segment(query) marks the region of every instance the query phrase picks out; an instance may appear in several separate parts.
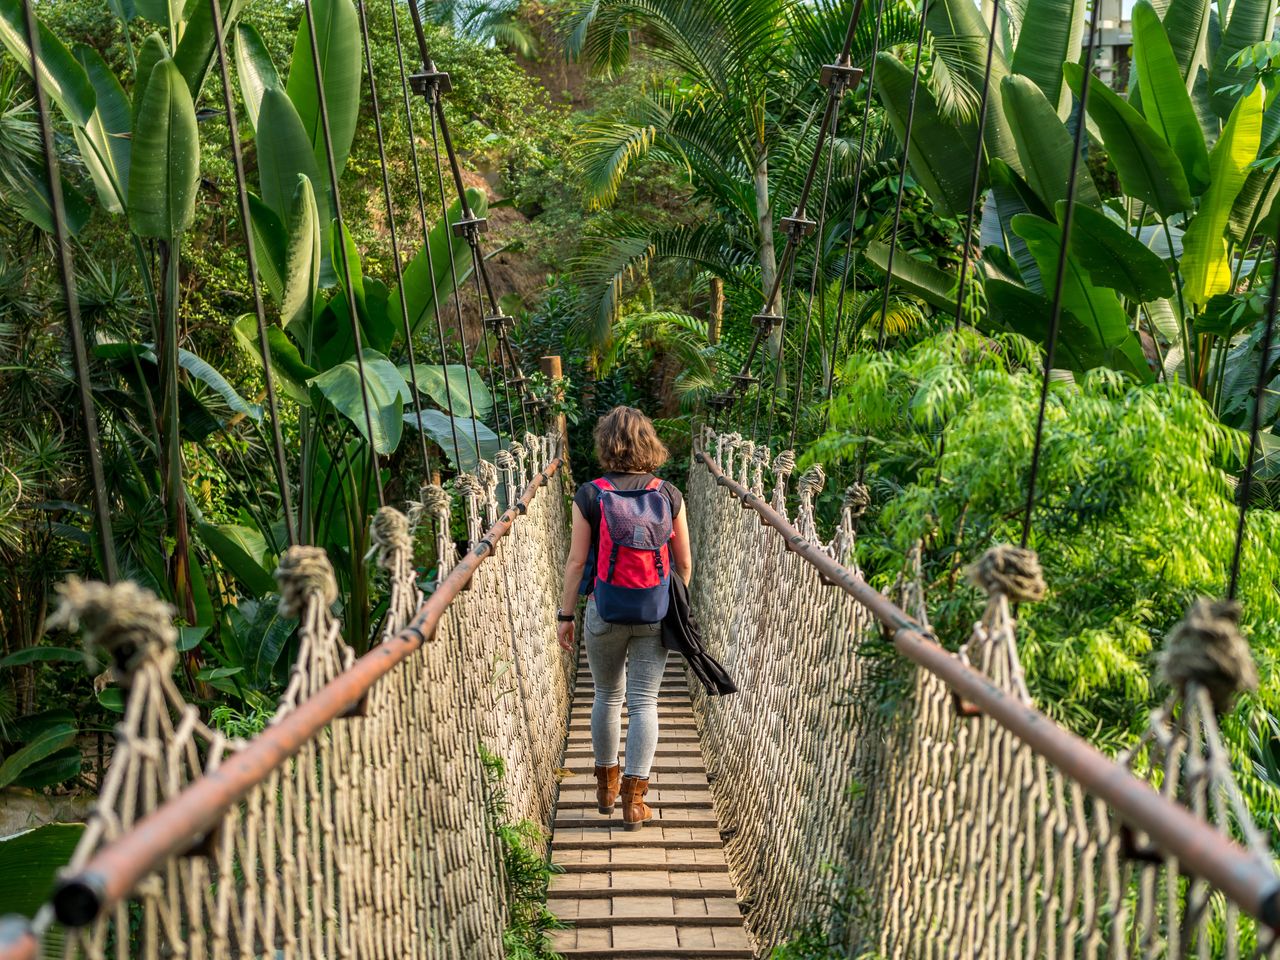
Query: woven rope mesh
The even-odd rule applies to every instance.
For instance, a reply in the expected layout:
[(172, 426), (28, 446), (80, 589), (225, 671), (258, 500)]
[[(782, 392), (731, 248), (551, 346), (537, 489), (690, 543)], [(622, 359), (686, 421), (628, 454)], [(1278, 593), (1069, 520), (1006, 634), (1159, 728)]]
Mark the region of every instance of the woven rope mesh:
[[(231, 810), (197, 854), (168, 861), (110, 916), (65, 938), (66, 958), (362, 958), (501, 958), (505, 920), (499, 851), (485, 818), (486, 781), (478, 750), (481, 743), (508, 762), (504, 785), (513, 818), (549, 824), (560, 757), (567, 729), (570, 669), (555, 642), (554, 618), (567, 543), (564, 486), (557, 474), (444, 614), (437, 635), (375, 685), (358, 715), (336, 721)], [(195, 708), (184, 703), (166, 671), (147, 662), (134, 678), (112, 766), (72, 867), (81, 866), (91, 854), (238, 748), (199, 721)], [(295, 708), (353, 662), (338, 624), (314, 590), (302, 611), (300, 655), (276, 718)], [(383, 638), (390, 638), (412, 617), (420, 602), (413, 559), (402, 536), (381, 553), (391, 597)], [(442, 544), (449, 537), (448, 516), (423, 517)], [(481, 497), (469, 497), (472, 512), (493, 498), (492, 481)]]
[[(725, 699), (694, 693), (701, 737), (732, 876), (747, 910), (748, 928), (762, 956), (837, 900), (844, 905), (826, 924), (842, 954), (852, 957), (924, 958), (1202, 957), (1275, 956), (1269, 933), (1179, 875), (1178, 864), (1159, 855), (1142, 857), (1107, 809), (992, 718), (967, 715), (940, 678), (902, 661), (861, 607), (843, 590), (823, 584), (816, 569), (785, 547), (785, 541), (695, 463), (687, 494), (695, 558), (693, 602), (711, 652), (728, 668), (741, 692)], [(1136, 768), (1155, 770), (1169, 791), (1270, 864), (1270, 855), (1241, 802), (1227, 810), (1235, 785), (1205, 696), (1159, 718), (1132, 758)], [(997, 595), (965, 648), (968, 660), (1019, 699), (1025, 696), (1008, 602)], [(712, 435), (705, 447), (726, 475), (760, 486), (738, 443)], [(796, 528), (811, 532), (814, 520), (803, 496)], [(910, 595), (902, 603), (916, 616)]]

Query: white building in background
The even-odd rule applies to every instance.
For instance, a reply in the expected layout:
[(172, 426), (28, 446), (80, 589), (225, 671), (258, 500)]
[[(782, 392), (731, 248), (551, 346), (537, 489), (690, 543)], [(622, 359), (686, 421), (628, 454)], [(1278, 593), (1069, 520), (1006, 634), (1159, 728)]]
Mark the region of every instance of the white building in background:
[(1097, 0), (1099, 4), (1099, 30), (1095, 63), (1095, 71), (1100, 78), (1114, 89), (1123, 89), (1128, 86), (1133, 42), (1131, 15), (1132, 0)]

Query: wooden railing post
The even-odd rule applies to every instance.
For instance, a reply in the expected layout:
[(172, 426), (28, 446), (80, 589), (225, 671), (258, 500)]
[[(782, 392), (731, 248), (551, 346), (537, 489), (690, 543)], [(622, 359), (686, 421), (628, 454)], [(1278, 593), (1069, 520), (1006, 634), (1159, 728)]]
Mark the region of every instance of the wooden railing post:
[[(553, 380), (560, 380), (563, 376), (562, 361), (559, 355), (540, 357), (539, 362), (540, 370), (544, 375)], [(567, 463), (568, 459), (568, 430), (567, 419), (563, 412), (557, 415), (555, 419), (555, 427), (561, 441), (560, 455)], [(557, 402), (563, 401), (564, 397), (563, 386), (556, 388), (552, 398)]]

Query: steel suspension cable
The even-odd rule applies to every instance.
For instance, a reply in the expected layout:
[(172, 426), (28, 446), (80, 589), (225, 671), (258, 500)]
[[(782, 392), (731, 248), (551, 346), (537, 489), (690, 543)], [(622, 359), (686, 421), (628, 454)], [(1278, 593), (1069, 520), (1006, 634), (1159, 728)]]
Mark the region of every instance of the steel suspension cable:
[(972, 241), (978, 201), (981, 190), (981, 173), (986, 123), (988, 114), (990, 86), (995, 50), (995, 37), (999, 22), (1000, 0), (992, 0), (993, 8), (982, 84), (981, 88), (974, 162), (972, 172), (970, 197), (966, 222), (966, 229), (959, 278), (954, 329), (958, 332), (961, 327), (965, 300), (965, 288), (972, 247)]
[(31, 0), (22, 0), (24, 24), (30, 60), (31, 75), (51, 208), (51, 217), (59, 270), (67, 314), (69, 345), (75, 370), (84, 426), (94, 505), (101, 543), (104, 578), (109, 584), (118, 580), (118, 567), (95, 409), (90, 388), (90, 371), (79, 306), (75, 270), (66, 223), (66, 211), (47, 95), (41, 80), (41, 59), (39, 29)]
[[(381, 182), (389, 230), (392, 257), (400, 302), (402, 325), (409, 367), (413, 406), (418, 422), (417, 432), (426, 476), (431, 476), (431, 461), (422, 418), (423, 410), (417, 372), (417, 366), (413, 342), (413, 333), (409, 318), (407, 294), (405, 287), (394, 205), (391, 192), (381, 112), (369, 40), (367, 16), (364, 0), (356, 0), (366, 71), (368, 75), (375, 134), (381, 170)], [(448, 380), (445, 376), (446, 392)], [(215, 5), (220, 1), (212, 0)]]
[[(790, 430), (786, 449), (794, 448), (801, 406), (808, 347), (813, 316), (815, 295), (818, 291), (819, 277), (823, 275), (823, 238), (826, 226), (827, 208), (835, 154), (835, 141), (839, 123), (842, 92), (837, 100), (832, 127), (832, 140), (829, 147), (816, 232), (808, 302), (797, 369), (795, 399)], [(771, 407), (770, 430), (772, 434), (773, 412)], [(775, 386), (774, 402), (778, 391)], [(823, 313), (825, 320), (825, 307)]]
[(1078, 183), (1078, 174), (1087, 123), (1087, 109), (1092, 76), (1092, 66), (1096, 41), (1098, 4), (1096, 0), (1091, 8), (1084, 54), (1081, 88), (1077, 111), (1077, 122), (1073, 138), (1073, 151), (1070, 163), (1062, 228), (1062, 236), (1057, 262), (1057, 271), (1052, 301), (1034, 443), (1029, 473), (1027, 496), (1023, 518), (1020, 545), (1025, 549), (1029, 541), (1039, 469), (1041, 465), (1048, 397), (1063, 306), (1063, 290), (1072, 228), (1074, 221), (1073, 212)]
[[(805, 211), (822, 156), (822, 148), (832, 124), (834, 99), (830, 95), (825, 105), (815, 147), (792, 216), (783, 218), (782, 224), (787, 231), (787, 240), (770, 288), (765, 297), (762, 312), (755, 318), (757, 329), (739, 373), (731, 379), (740, 389), (760, 381), (750, 374), (756, 355), (774, 327), (785, 325), (787, 304), (783, 301), (781, 316), (772, 313), (785, 277), (790, 276), (800, 240), (817, 225), (806, 219)], [(855, 0), (841, 53), (836, 63), (824, 66), (823, 77), (832, 86), (843, 85), (861, 73), (850, 66), (849, 56), (864, 0)], [(761, 398), (758, 390), (752, 432), (754, 436), (758, 426)], [(720, 398), (726, 406), (733, 402), (732, 393), (727, 393)], [(780, 336), (779, 360), (783, 349)]]
[(836, 307), (836, 318), (831, 345), (828, 351), (831, 367), (829, 372), (823, 421), (824, 432), (829, 419), (829, 409), (833, 394), (837, 353), (840, 347), (840, 335), (842, 331), (845, 299), (850, 287), (851, 277), (856, 291), (856, 271), (851, 269), (853, 247), (870, 124), (871, 106), (873, 100), (876, 59), (879, 53), (881, 34), (881, 26), (886, 0), (878, 0), (873, 26), (873, 40), (868, 72), (865, 79), (866, 91), (863, 108), (858, 154), (855, 160), (853, 191), (843, 263)]
[(325, 150), (331, 194), (332, 210), (337, 228), (336, 247), (341, 258), (344, 284), (355, 350), (355, 359), (370, 450), (370, 466), (374, 479), (380, 505), (385, 505), (385, 492), (375, 444), (370, 398), (363, 355), (363, 341), (346, 242), (347, 236), (342, 214), (337, 170), (332, 138), (312, 0), (304, 0), (303, 4), (316, 87), (319, 118)]
[(236, 181), (238, 205), (245, 245), (247, 266), (254, 304), (259, 350), (263, 365), (264, 384), (271, 422), (275, 469), (280, 490), (287, 539), (290, 545), (298, 544), (298, 528), (295, 521), (273, 369), (271, 357), (266, 316), (259, 277), (242, 150), (227, 58), (220, 0), (210, 0), (213, 32), (227, 120), (230, 149)]
[[(410, 95), (411, 85), (405, 61), (396, 0), (388, 0), (392, 19), (393, 33), (410, 149), (411, 168), (413, 172), (423, 247), (426, 257), (440, 360), (450, 431), (456, 458), (461, 459), (451, 384), (448, 377), (448, 359), (442, 317), (444, 307), (441, 303), (435, 270), (434, 256), (431, 249), (429, 227)], [(448, 241), (449, 229), (446, 217), (445, 232)], [(419, 422), (419, 432), (425, 432), (425, 425)]]
[(915, 59), (907, 116), (904, 127), (903, 147), (898, 186), (896, 194), (892, 229), (885, 271), (886, 275), (880, 314), (877, 341), (877, 351), (883, 350), (886, 336), (886, 321), (901, 219), (903, 197), (906, 188), (905, 181), (908, 173), (911, 138), (913, 131), (922, 62), (923, 45), (926, 31), (926, 16), (930, 0), (922, 0), (920, 11), (920, 24), (915, 49)]
[[(1244, 542), (1246, 535), (1246, 522), (1256, 470), (1256, 462), (1262, 426), (1264, 402), (1268, 391), (1266, 377), (1271, 363), (1271, 353), (1275, 340), (1277, 300), (1280, 295), (1280, 269), (1273, 269), (1269, 290), (1268, 308), (1261, 344), (1261, 354), (1256, 385), (1257, 393), (1253, 406), (1245, 467), (1238, 489), (1239, 507), (1231, 564), (1227, 599), (1235, 600), (1238, 590)], [(1273, 255), (1280, 259), (1280, 230), (1278, 230)]]

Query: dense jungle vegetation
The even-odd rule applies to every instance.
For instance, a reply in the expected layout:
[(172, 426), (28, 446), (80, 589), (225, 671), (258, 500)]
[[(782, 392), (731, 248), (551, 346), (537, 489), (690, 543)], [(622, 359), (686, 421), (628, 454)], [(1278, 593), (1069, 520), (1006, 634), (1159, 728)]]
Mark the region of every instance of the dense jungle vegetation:
[[(1139, 0), (1132, 10), (1132, 69), (1108, 87), (1083, 62), (1085, 0), (1032, 0), (1000, 5), (988, 100), (981, 101), (992, 8), (965, 0), (867, 4), (851, 52), (865, 79), (846, 101), (819, 169), (831, 171), (818, 230), (781, 286), (789, 321), (769, 341), (755, 372), (762, 382), (719, 419), (828, 467), (818, 513), (830, 529), (847, 485), (865, 477), (872, 504), (860, 523), (856, 559), (875, 585), (888, 589), (917, 543), (937, 635), (959, 643), (981, 606), (962, 571), (986, 546), (1020, 534), (1056, 265), (1068, 266), (1032, 531), (1051, 592), (1021, 612), (1022, 655), (1037, 704), (1111, 753), (1132, 740), (1165, 694), (1154, 681), (1155, 650), (1195, 597), (1225, 592), (1255, 402), (1263, 411), (1238, 595), (1262, 682), (1223, 720), (1238, 776), (1261, 826), (1275, 833), (1280, 794), (1280, 344), (1261, 357), (1280, 222), (1280, 47), (1271, 0)], [(680, 480), (693, 433), (746, 357), (814, 146), (825, 92), (817, 79), (842, 42), (849, 6), (832, 0), (497, 0), (423, 5), (433, 57), (454, 81), (447, 103), (472, 209), (491, 218), (486, 248), (525, 370), (549, 353), (564, 357), (564, 382), (535, 376), (533, 390), (570, 418), (575, 474), (592, 475), (589, 434), (597, 414), (622, 401), (649, 411), (675, 454), (669, 476)], [(224, 732), (245, 737), (262, 728), (287, 675), (295, 623), (280, 615), (272, 570), (287, 538), (221, 81), (207, 12), (159, 0), (41, 0), (39, 10), (120, 572), (172, 602), (181, 621), (181, 688)], [(351, 645), (365, 650), (386, 600), (366, 558), (376, 475), (395, 499), (413, 498), (422, 477), (451, 476), (492, 455), (509, 420), (465, 251), (440, 214), (455, 199), (430, 175), (420, 200), (410, 136), (429, 160), (428, 114), (420, 100), (404, 101), (392, 4), (316, 0), (345, 235), (338, 233), (300, 4), (278, 0), (227, 0), (224, 16), (252, 213), (293, 506), (301, 528), (332, 558)], [(121, 696), (79, 648), (45, 627), (58, 582), (101, 575), (104, 555), (93, 517), (83, 417), (70, 355), (18, 0), (0, 3), (0, 537), (0, 796), (48, 801), (93, 794)], [(1067, 190), (1078, 123), (1087, 133), (1075, 191)], [(788, 955), (823, 956), (821, 922)], [(919, 36), (920, 69), (905, 170), (902, 162)], [(973, 158), (980, 157), (978, 215), (968, 220)], [(366, 421), (357, 375), (363, 365), (376, 407)], [(463, 315), (440, 352), (435, 321)], [(506, 826), (515, 863), (528, 837)], [(365, 352), (348, 333), (354, 301)], [(362, 49), (357, 15), (369, 17), (370, 49)], [(1074, 230), (1063, 251), (1063, 220), (1071, 199)]]

